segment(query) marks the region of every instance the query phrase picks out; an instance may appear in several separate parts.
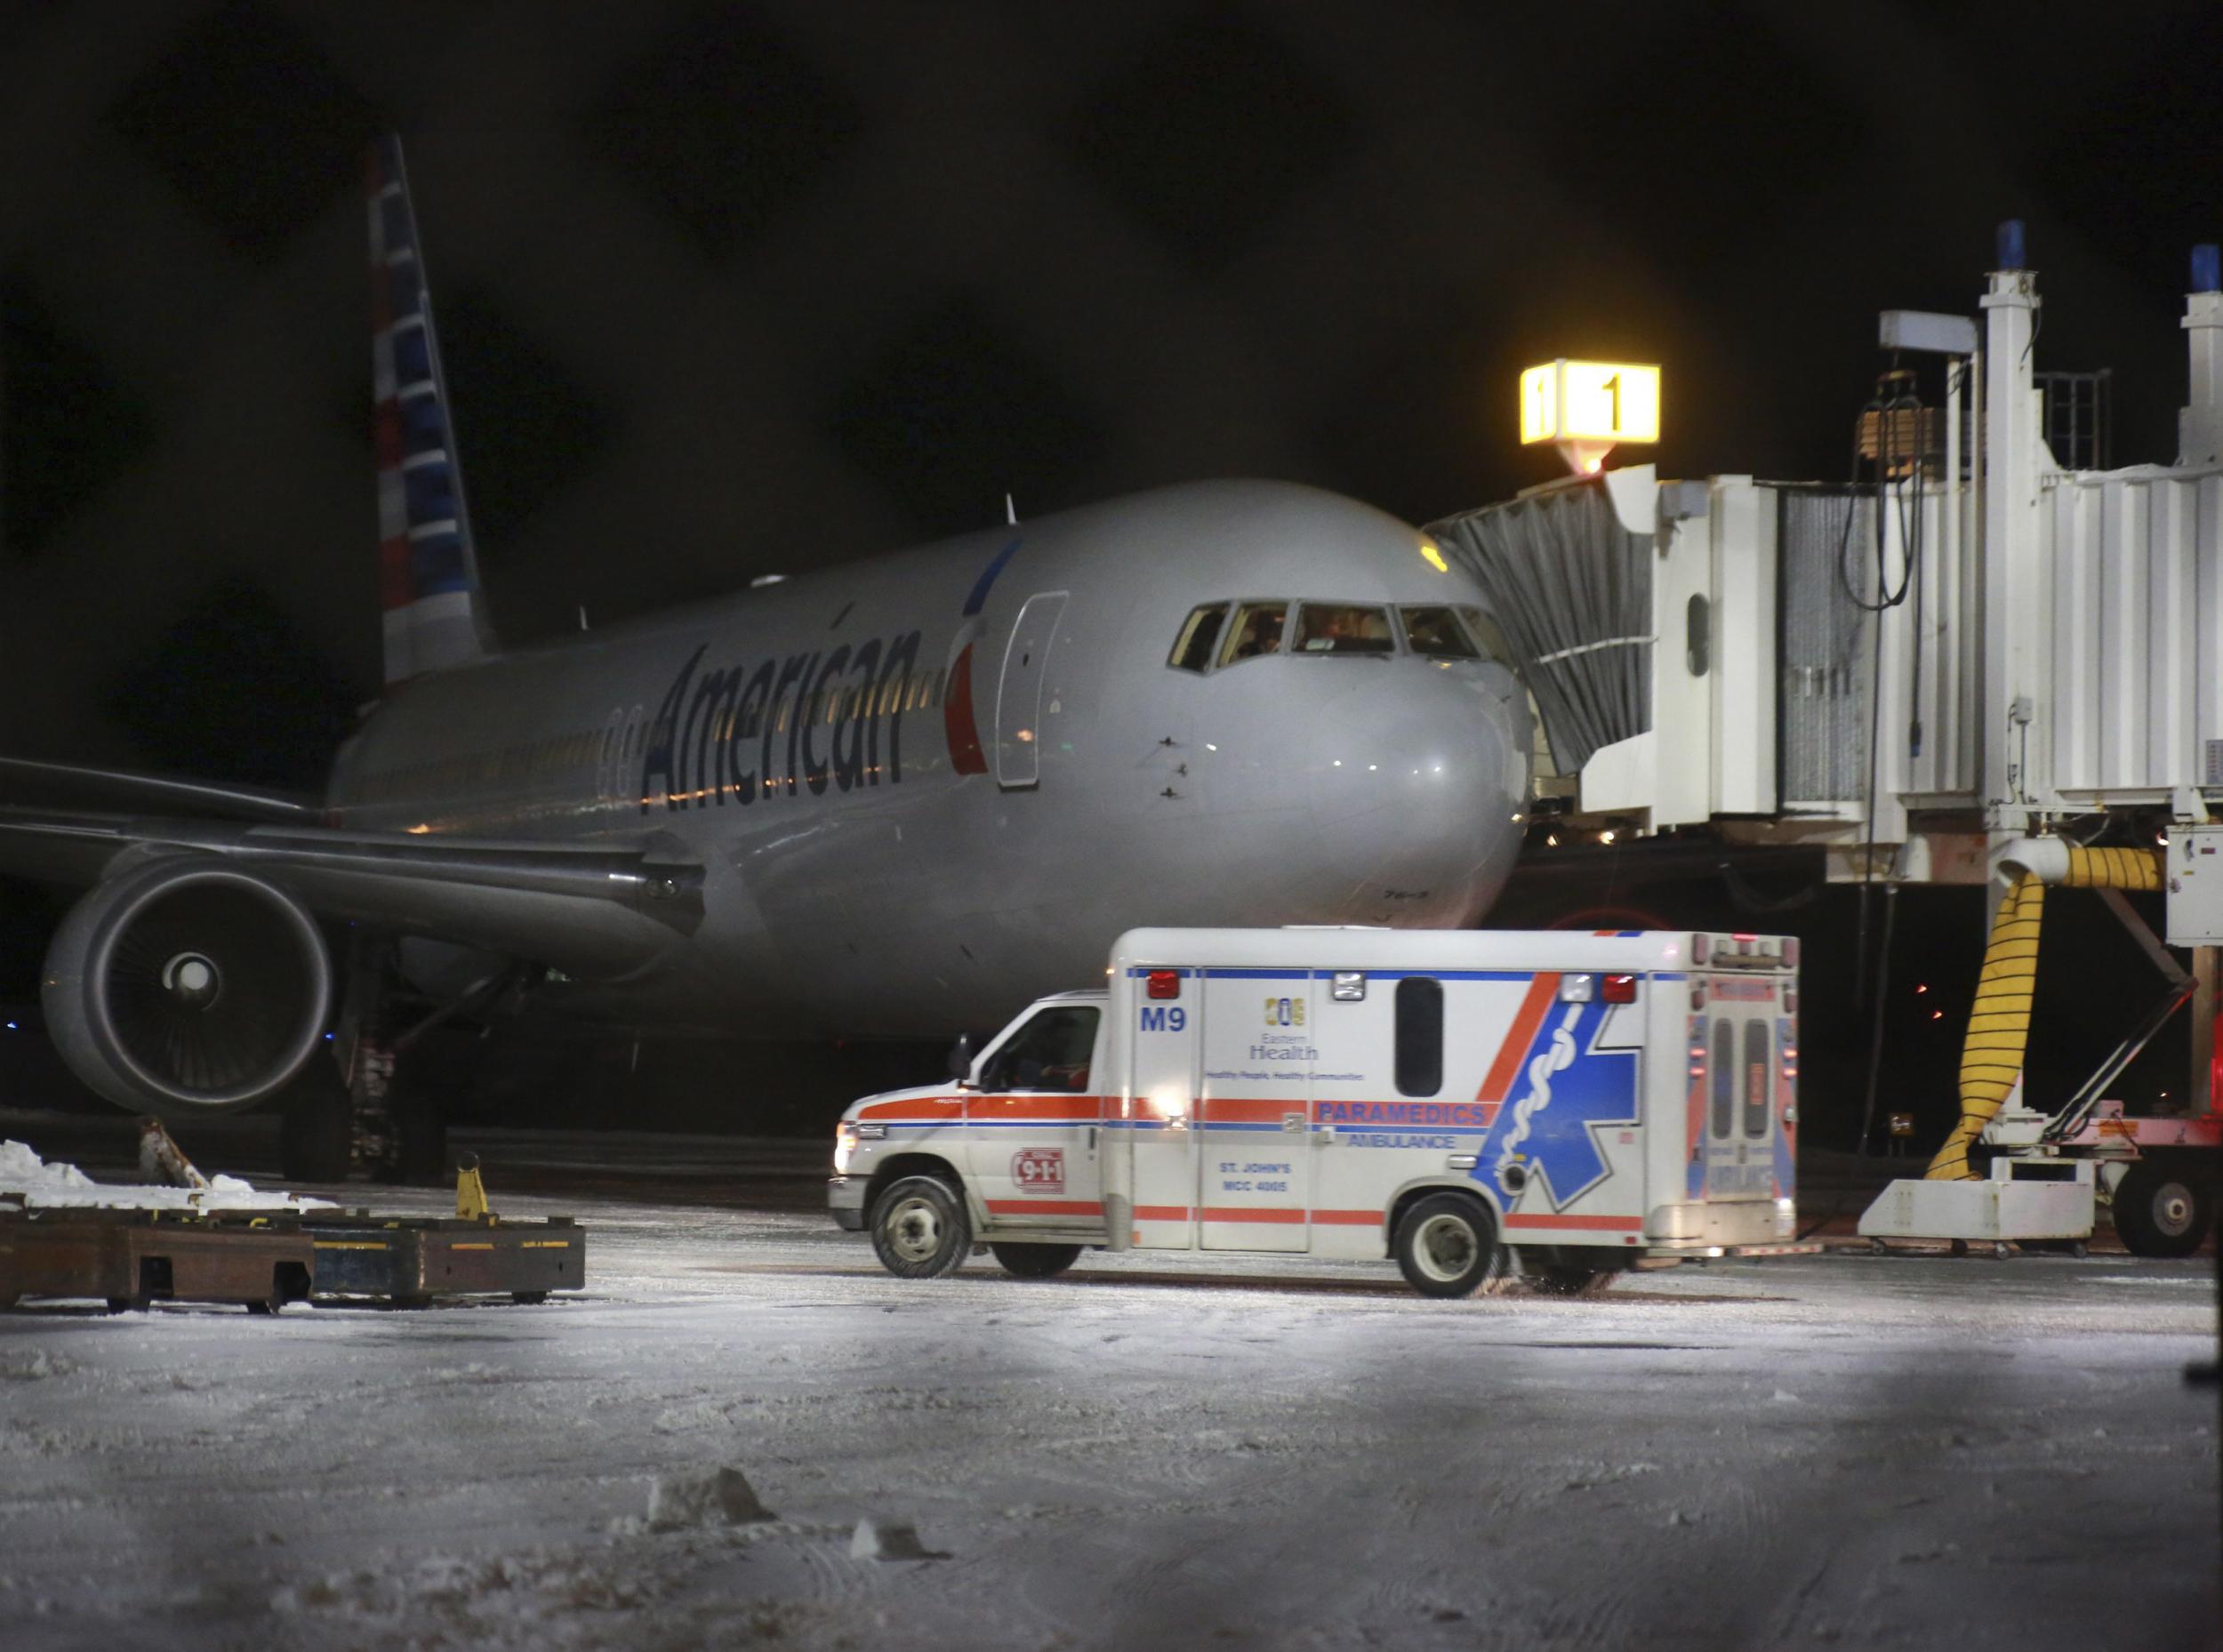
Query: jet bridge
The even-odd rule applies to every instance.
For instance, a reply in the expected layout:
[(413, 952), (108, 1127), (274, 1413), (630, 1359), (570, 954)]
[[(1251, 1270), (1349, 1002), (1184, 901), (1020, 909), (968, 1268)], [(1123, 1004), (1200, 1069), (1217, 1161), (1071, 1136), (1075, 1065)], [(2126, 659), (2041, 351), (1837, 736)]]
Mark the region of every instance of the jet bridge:
[(1978, 883), (1989, 877), (1986, 850), (2045, 826), (2108, 811), (2167, 822), (2203, 821), (2223, 798), (2223, 290), (2196, 290), (2187, 301), (2193, 390), (2176, 464), (2073, 471), (2054, 461), (2029, 348), (2039, 302), (2033, 271), (1994, 272), (1983, 323), (1916, 333), (1904, 311), (1885, 316), (1885, 341), (1947, 354), (1944, 406), (1871, 405), (1862, 421), (1870, 478), (1853, 484), (1770, 481), (1741, 475), (1661, 481), (1649, 465), (1565, 480), (1430, 525), (1441, 542), (1481, 577), (1529, 676), (1549, 748), (1544, 792), (1562, 798), (1571, 820), (1646, 834), (1703, 825), (1733, 839), (1825, 846), (1834, 877)]
[(2184, 318), (2191, 382), (2174, 463), (2074, 469), (2106, 450), (2091, 428), (2099, 375), (2040, 374), (2033, 359), (2042, 301), (2016, 225), (2002, 226), (1999, 266), (1971, 317), (1885, 312), (1879, 343), (1927, 370), (1888, 373), (1858, 421), (1853, 482), (1778, 482), (1740, 474), (1673, 481), (1646, 465), (1563, 480), (1432, 525), (1429, 531), (1481, 579), (1530, 686), (1541, 726), (1537, 816), (1555, 839), (1678, 838), (1821, 849), (1831, 879), (1988, 886), (1997, 906), (2002, 857), (2018, 839), (2051, 835), (2163, 847), (2171, 944), (2193, 947), (2195, 1111), (2211, 1111), (2218, 948), (2223, 928), (2179, 890), (2192, 857), (2223, 848), (2223, 834), (2195, 830), (2223, 816), (2223, 277), (2215, 246), (2195, 248)]

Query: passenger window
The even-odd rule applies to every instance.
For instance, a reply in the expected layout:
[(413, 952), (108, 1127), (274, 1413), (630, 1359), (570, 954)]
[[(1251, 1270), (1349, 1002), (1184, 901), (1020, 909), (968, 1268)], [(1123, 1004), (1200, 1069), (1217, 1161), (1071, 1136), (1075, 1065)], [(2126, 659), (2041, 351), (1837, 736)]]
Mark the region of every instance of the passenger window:
[(1039, 1013), (999, 1049), (981, 1072), (982, 1089), (991, 1094), (1027, 1091), (1084, 1092), (1087, 1089), (1100, 1010), (1092, 1005), (1052, 1007)]
[(1199, 673), (1206, 672), (1211, 662), (1213, 650), (1230, 605), (1224, 602), (1200, 605), (1188, 615), (1168, 662), (1173, 667)]
[(1712, 1045), (1710, 1134), (1716, 1139), (1729, 1139), (1734, 1132), (1737, 1071), (1737, 1045), (1734, 1024), (1726, 1018), (1715, 1020)]
[(1281, 601), (1247, 603), (1237, 609), (1221, 654), (1221, 664), (1224, 665), (1251, 658), (1280, 653), (1288, 604)]
[(1515, 656), (1501, 629), (1489, 615), (1475, 606), (1464, 606), (1458, 612), (1481, 650), (1481, 657), (1511, 670), (1516, 670)]
[(1755, 1019), (1746, 1023), (1744, 1084), (1743, 1134), (1749, 1138), (1763, 1137), (1767, 1133), (1772, 1043), (1770, 1029), (1765, 1022)]
[(1441, 1089), (1443, 1058), (1443, 995), (1441, 982), (1433, 978), (1413, 976), (1399, 981), (1394, 996), (1394, 1082), (1400, 1094), (1408, 1096), (1433, 1096)]
[(1378, 607), (1306, 602), (1300, 610), (1296, 647), (1301, 654), (1387, 654), (1395, 652), (1386, 610)]
[(1478, 650), (1459, 622), (1453, 609), (1447, 606), (1408, 606), (1400, 609), (1409, 646), (1416, 654), (1431, 658), (1451, 659), (1477, 659)]

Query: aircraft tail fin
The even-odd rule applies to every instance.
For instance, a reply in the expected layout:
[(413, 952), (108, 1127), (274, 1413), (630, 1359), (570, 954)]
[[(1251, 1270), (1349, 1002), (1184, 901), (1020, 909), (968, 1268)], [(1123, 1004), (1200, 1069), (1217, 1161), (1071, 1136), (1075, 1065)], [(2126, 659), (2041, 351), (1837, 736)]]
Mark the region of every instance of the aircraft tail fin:
[(389, 688), (410, 678), (486, 657), (496, 648), (483, 607), (476, 553), (416, 225), (397, 135), (373, 144), (366, 168), (372, 276), (373, 390), (385, 681)]

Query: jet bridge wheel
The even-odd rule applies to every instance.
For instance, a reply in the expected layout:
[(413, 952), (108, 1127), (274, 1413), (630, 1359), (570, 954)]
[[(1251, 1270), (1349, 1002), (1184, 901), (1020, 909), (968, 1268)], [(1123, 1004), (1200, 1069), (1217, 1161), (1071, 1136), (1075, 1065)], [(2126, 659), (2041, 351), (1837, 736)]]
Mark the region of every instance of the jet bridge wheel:
[(2144, 1257), (2171, 1258), (2188, 1256), (2197, 1250), (2214, 1222), (2215, 1189), (2193, 1170), (2164, 1155), (2152, 1155), (2131, 1165), (2114, 1191), (2112, 1205), (2116, 1232), (2130, 1253)]
[(990, 1248), (999, 1264), (1015, 1277), (1024, 1279), (1047, 1279), (1063, 1273), (1076, 1263), (1082, 1248), (1079, 1245), (1027, 1242), (991, 1242)]
[(894, 1182), (874, 1204), (869, 1224), (875, 1252), (888, 1271), (904, 1279), (933, 1279), (953, 1273), (968, 1255), (972, 1244), (971, 1226), (960, 1192), (948, 1183), (935, 1176), (912, 1175)]
[(1401, 1272), (1416, 1290), (1429, 1296), (1457, 1297), (1471, 1295), (1491, 1273), (1499, 1255), (1494, 1220), (1480, 1200), (1461, 1193), (1445, 1192), (1421, 1197), (1407, 1208), (1396, 1229), (1392, 1247)]

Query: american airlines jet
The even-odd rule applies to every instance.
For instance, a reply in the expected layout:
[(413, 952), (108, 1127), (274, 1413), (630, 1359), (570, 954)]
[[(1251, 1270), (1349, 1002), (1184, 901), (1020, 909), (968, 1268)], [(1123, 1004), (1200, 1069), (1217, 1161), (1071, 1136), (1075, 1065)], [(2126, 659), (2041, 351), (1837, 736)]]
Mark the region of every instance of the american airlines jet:
[(0, 810), (0, 870), (85, 887), (51, 942), (43, 1007), (60, 1055), (90, 1087), (124, 1108), (181, 1115), (284, 1099), (287, 1174), (317, 1181), (361, 1168), (437, 1167), (439, 1121), (390, 1076), (393, 1051), (429, 1021), (526, 1005), (617, 1028), (766, 1037), (935, 1035), (997, 1022), (1041, 990), (1088, 982), (1117, 933), (1136, 925), (1473, 924), (1491, 903), (1518, 854), (1528, 787), (1529, 708), (1476, 587), (1424, 534), (1365, 505), (1306, 487), (1243, 480), (1181, 485), (753, 588), (726, 599), (505, 653), (486, 622), (400, 151), (389, 140), (371, 160), (381, 569), (388, 693), (339, 753), (321, 798), (17, 760), (0, 765), (17, 798), (100, 796), (109, 813), (15, 804)]

